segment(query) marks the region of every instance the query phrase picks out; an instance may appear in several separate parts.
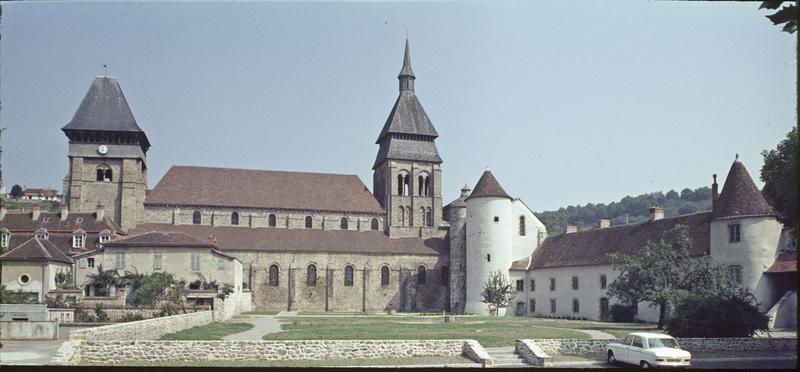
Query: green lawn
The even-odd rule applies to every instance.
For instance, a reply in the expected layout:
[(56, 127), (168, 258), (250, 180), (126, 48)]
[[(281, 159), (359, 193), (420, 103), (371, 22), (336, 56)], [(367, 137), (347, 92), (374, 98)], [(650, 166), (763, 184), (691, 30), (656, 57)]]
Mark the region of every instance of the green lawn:
[(485, 347), (513, 345), (516, 339), (525, 338), (590, 338), (585, 333), (568, 330), (556, 329), (537, 326), (537, 319), (529, 318), (495, 317), (459, 317), (449, 323), (444, 323), (441, 317), (365, 317), (292, 317), (282, 318), (290, 322), (282, 324), (282, 332), (264, 335), (264, 340), (334, 340), (363, 339), (475, 339)]
[(195, 327), (174, 333), (164, 335), (159, 339), (164, 340), (220, 340), (225, 336), (246, 331), (254, 328), (253, 324), (247, 323), (238, 323), (216, 322), (205, 325)]
[(663, 333), (663, 330), (658, 330), (656, 324), (642, 323), (624, 323), (602, 322), (582, 320), (569, 320), (541, 318), (525, 318), (524, 323), (532, 325), (563, 328), (596, 330), (608, 333), (613, 335), (617, 338), (624, 338), (629, 332), (646, 332)]
[(276, 315), (281, 311), (277, 310), (260, 310), (256, 311), (244, 312), (240, 315)]
[(265, 360), (243, 361), (221, 361), (217, 360), (213, 361), (171, 362), (152, 362), (140, 364), (139, 366), (153, 366), (176, 367), (180, 366), (205, 367), (300, 367), (355, 366), (380, 366), (403, 365), (432, 365), (455, 364), (474, 363), (474, 362), (462, 356), (453, 356), (451, 357), (423, 357), (401, 358), (359, 359), (306, 360), (292, 360), (270, 361)]

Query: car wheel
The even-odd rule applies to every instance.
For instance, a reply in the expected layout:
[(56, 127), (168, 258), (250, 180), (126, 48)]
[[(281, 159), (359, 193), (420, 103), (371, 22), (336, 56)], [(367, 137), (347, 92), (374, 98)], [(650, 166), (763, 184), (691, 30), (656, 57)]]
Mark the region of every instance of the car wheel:
[(614, 365), (618, 362), (617, 361), (612, 351), (608, 351), (607, 360), (608, 364), (613, 365)]
[(641, 361), (640, 364), (640, 368), (651, 368), (651, 365), (646, 361)]

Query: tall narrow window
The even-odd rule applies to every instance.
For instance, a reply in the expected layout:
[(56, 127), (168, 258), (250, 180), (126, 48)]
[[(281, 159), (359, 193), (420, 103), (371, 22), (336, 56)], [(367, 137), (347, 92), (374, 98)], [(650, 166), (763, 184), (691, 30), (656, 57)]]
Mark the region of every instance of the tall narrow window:
[(340, 221), (340, 229), (345, 230), (349, 229), (349, 225), (347, 217), (342, 217)]
[(534, 290), (535, 292), (535, 282), (536, 284), (535, 280), (531, 279), (533, 280), (530, 280), (530, 286), (529, 290), (533, 292)]
[(572, 309), (573, 313), (579, 313), (580, 310), (579, 301), (578, 299), (573, 299)]
[(193, 216), (192, 223), (197, 225), (201, 224), (202, 219), (201, 212), (196, 210), (196, 211), (193, 212)]
[(553, 291), (556, 289), (556, 283), (555, 278), (550, 278), (550, 290)]
[(550, 299), (550, 311), (551, 313), (555, 313), (556, 311), (556, 300), (554, 299)]
[(424, 180), (423, 176), (419, 176), (418, 179), (418, 195), (423, 196), (421, 195), (425, 195), (424, 192)]
[(525, 218), (524, 216), (520, 216), (519, 219), (519, 234), (520, 236), (524, 236), (526, 235), (526, 231)]
[(268, 283), (270, 287), (277, 287), (279, 284), (279, 270), (278, 266), (273, 264), (269, 268), (269, 281)]
[(123, 252), (117, 252), (116, 255), (115, 264), (115, 268), (118, 269), (123, 269), (125, 266), (125, 253)]
[(84, 246), (85, 239), (85, 235), (81, 234), (77, 234), (73, 236), (73, 243), (72, 248), (75, 249), (82, 249)]
[(431, 182), (430, 177), (426, 177), (424, 183), (425, 181), (425, 196), (430, 196), (431, 194)]
[(197, 252), (192, 252), (190, 256), (190, 269), (194, 271), (199, 271), (200, 269), (200, 254)]
[(113, 179), (113, 172), (111, 168), (105, 170), (104, 179), (105, 182), (111, 182)]
[(449, 285), (449, 267), (447, 266), (443, 266), (441, 269), (441, 279), (440, 281), (442, 285)]
[(317, 277), (317, 273), (316, 266), (312, 264), (308, 266), (307, 271), (307, 286), (316, 286)]
[(239, 223), (239, 216), (238, 212), (234, 211), (231, 215), (231, 225), (238, 225)]
[(305, 228), (312, 228), (313, 226), (313, 220), (311, 216), (306, 216), (305, 219)]
[(405, 226), (405, 208), (401, 206), (399, 207), (400, 213), (400, 224), (401, 226)]
[(403, 195), (403, 175), (398, 175), (397, 178), (397, 195)]
[(163, 267), (163, 258), (162, 253), (154, 253), (153, 258), (153, 269), (156, 270), (161, 270)]
[(419, 266), (418, 269), (417, 284), (423, 285), (426, 284), (426, 270), (425, 266)]
[(433, 226), (432, 221), (432, 214), (430, 210), (426, 211), (425, 219), (426, 223), (426, 226), (430, 227)]
[(375, 230), (375, 231), (379, 230), (379, 223), (377, 218), (373, 218), (371, 221), (371, 230)]
[(0, 248), (7, 248), (8, 246), (10, 234), (5, 232), (4, 231), (1, 235), (0, 233)]
[(741, 225), (739, 224), (732, 224), (728, 225), (729, 238), (729, 242), (733, 243), (738, 242), (739, 242), (741, 237), (740, 235), (741, 229)]
[(536, 303), (535, 299), (530, 299), (529, 302), (529, 312), (531, 313), (535, 313), (536, 309)]
[(276, 215), (274, 214), (270, 214), (268, 217), (268, 226), (271, 227), (276, 227)]
[(409, 175), (405, 175), (404, 178), (404, 191), (403, 195), (410, 196), (411, 194), (411, 182), (410, 177)]
[(385, 286), (389, 285), (390, 277), (390, 271), (388, 267), (389, 266), (382, 266), (381, 269), (381, 286)]
[(516, 280), (516, 290), (519, 291), (524, 291), (524, 280)]
[(353, 275), (354, 271), (352, 266), (346, 266), (344, 270), (344, 286), (353, 286)]
[(572, 288), (573, 290), (577, 290), (579, 287), (579, 280), (577, 276), (573, 276), (572, 279)]
[(606, 289), (607, 287), (607, 276), (605, 275), (601, 275), (600, 278), (600, 283), (601, 289)]

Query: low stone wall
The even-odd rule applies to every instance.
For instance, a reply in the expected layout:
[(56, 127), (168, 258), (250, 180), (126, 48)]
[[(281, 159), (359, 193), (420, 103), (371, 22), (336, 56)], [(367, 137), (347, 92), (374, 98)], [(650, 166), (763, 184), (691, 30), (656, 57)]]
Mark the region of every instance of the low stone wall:
[(155, 340), (168, 333), (172, 333), (197, 326), (208, 324), (215, 320), (212, 310), (200, 312), (150, 319), (72, 331), (70, 334), (70, 340), (77, 341), (114, 341), (137, 340)]
[(515, 352), (522, 357), (525, 362), (531, 365), (539, 367), (544, 367), (546, 360), (549, 356), (541, 350), (538, 345), (534, 344), (531, 340), (517, 340), (515, 347)]
[(678, 344), (684, 349), (691, 351), (733, 351), (756, 350), (796, 350), (797, 346), (797, 338), (676, 338)]
[(100, 341), (84, 341), (79, 344), (77, 353), (68, 357), (70, 364), (89, 365), (134, 365), (139, 362), (177, 361), (188, 362), (215, 360), (241, 361), (246, 360), (306, 360), (351, 359), (400, 358), (428, 356), (453, 356), (462, 355), (465, 351), (467, 340), (340, 340), (298, 341), (287, 341)]
[(494, 364), (494, 360), (482, 346), (475, 340), (465, 340), (463, 347), (462, 355), (476, 362), (481, 363), (482, 367), (486, 367), (490, 366)]
[(58, 321), (0, 321), (0, 339), (5, 340), (57, 340), (59, 335)]

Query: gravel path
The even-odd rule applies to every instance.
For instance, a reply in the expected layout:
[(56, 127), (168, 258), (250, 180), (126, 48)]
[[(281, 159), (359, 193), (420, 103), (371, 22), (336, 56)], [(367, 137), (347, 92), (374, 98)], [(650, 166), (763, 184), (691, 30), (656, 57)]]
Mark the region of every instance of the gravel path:
[(230, 335), (223, 337), (224, 341), (257, 340), (261, 340), (264, 335), (281, 331), (280, 323), (274, 315), (244, 315), (246, 316), (236, 317), (232, 321), (249, 323), (254, 325), (253, 329), (239, 333)]

